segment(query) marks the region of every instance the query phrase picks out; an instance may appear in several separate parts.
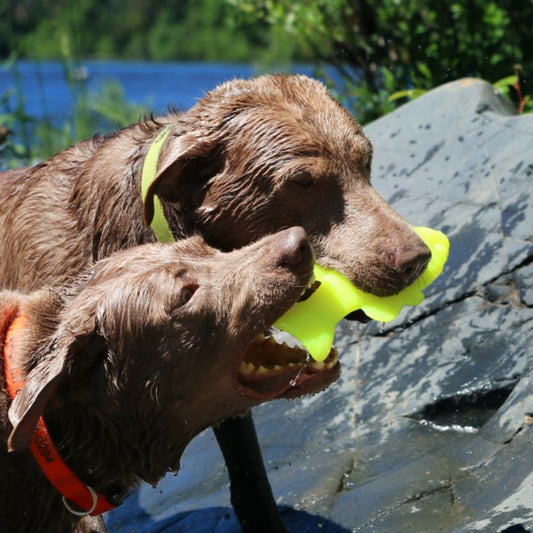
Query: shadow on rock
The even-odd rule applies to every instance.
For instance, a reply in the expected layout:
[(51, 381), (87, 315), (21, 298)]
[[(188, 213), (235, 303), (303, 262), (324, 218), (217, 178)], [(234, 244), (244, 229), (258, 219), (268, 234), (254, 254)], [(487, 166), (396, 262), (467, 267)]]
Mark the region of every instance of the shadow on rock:
[(531, 533), (531, 531), (526, 529), (520, 524), (516, 525), (514, 525), (507, 528), (501, 531), (500, 533)]
[[(214, 507), (179, 513), (160, 520), (154, 519), (137, 506), (130, 503), (129, 512), (121, 513), (113, 519), (108, 521), (108, 525), (112, 530), (127, 533), (138, 532), (141, 526), (143, 533), (173, 533), (177, 531), (181, 532), (202, 533), (234, 533), (240, 531), (240, 527), (233, 509), (226, 507)], [(281, 507), (281, 514), (286, 525), (291, 533), (313, 533), (319, 531), (325, 533), (350, 533), (349, 530), (323, 517), (286, 507)]]

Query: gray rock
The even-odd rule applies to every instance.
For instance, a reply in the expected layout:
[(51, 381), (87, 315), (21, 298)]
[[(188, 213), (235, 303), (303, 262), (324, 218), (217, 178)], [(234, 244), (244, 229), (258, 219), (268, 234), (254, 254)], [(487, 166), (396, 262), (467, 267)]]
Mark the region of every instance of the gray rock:
[[(272, 484), (287, 523), (293, 532), (500, 532), (513, 533), (533, 531), (533, 153), (533, 115), (517, 116), (513, 108), (486, 83), (468, 78), (441, 87), (364, 128), (375, 145), (374, 185), (413, 225), (425, 225), (445, 231), (451, 240), (451, 256), (443, 274), (427, 291), (426, 301), (389, 324), (340, 325), (336, 339), (344, 369), (341, 378), (324, 393), (296, 401), (267, 404), (255, 410), (256, 424)], [(154, 490), (144, 486), (106, 518), (111, 531), (163, 531), (226, 532), (239, 530), (229, 502), (228, 482), (220, 454), (210, 431), (195, 439), (184, 456), (179, 477), (168, 477)]]

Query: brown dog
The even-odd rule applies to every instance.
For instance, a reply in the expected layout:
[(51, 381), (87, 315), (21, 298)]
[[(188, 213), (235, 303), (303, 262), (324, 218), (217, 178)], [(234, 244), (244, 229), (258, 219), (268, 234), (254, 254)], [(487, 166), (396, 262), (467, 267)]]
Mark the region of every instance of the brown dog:
[[(303, 76), (267, 76), (248, 81), (231, 81), (212, 91), (187, 112), (142, 122), (104, 138), (98, 137), (69, 148), (34, 168), (7, 172), (0, 179), (0, 282), (4, 287), (31, 290), (47, 284), (68, 281), (93, 262), (123, 248), (155, 240), (153, 231), (142, 220), (151, 221), (154, 211), (154, 194), (160, 199), (171, 230), (176, 240), (198, 233), (214, 247), (224, 250), (239, 248), (264, 235), (296, 225), (305, 227), (320, 264), (338, 269), (360, 287), (381, 296), (396, 293), (416, 278), (429, 259), (429, 251), (409, 226), (374, 190), (370, 183), (372, 148), (355, 119), (330, 97), (322, 84)], [(227, 460), (232, 486), (232, 501), (243, 527), (255, 532), (284, 530), (265, 479), (256, 482), (254, 476), (265, 476), (254, 437), (251, 417), (225, 422), (215, 432)], [(141, 174), (147, 153), (162, 130), (172, 128), (160, 151), (158, 172), (148, 189), (144, 205), (141, 197)], [(236, 452), (234, 446), (244, 441), (251, 444)]]
[[(0, 428), (4, 451), (0, 452), (0, 524), (10, 532), (44, 531), (54, 533), (72, 530), (80, 519), (66, 511), (60, 495), (48, 482), (27, 449), (37, 439), (33, 430), (42, 414), (54, 441), (60, 443), (61, 453), (81, 482), (114, 503), (140, 480), (154, 484), (170, 470), (178, 470), (180, 457), (187, 443), (202, 430), (230, 416), (242, 413), (264, 401), (281, 397), (293, 397), (323, 389), (339, 375), (339, 365), (333, 350), (324, 367), (308, 361), (305, 351), (276, 344), (261, 334), (300, 297), (311, 277), (313, 256), (310, 245), (302, 228), (291, 228), (228, 254), (210, 248), (198, 237), (168, 245), (149, 244), (125, 250), (97, 263), (92, 274), (79, 279), (65, 289), (36, 291), (27, 296), (12, 291), (0, 291), (0, 352), (0, 359), (12, 374), (21, 374), (22, 387), (9, 409), (10, 428), (6, 414), (9, 403), (4, 377), (0, 378)], [(20, 333), (10, 332), (19, 315), (27, 321)], [(6, 440), (14, 453), (6, 453)]]

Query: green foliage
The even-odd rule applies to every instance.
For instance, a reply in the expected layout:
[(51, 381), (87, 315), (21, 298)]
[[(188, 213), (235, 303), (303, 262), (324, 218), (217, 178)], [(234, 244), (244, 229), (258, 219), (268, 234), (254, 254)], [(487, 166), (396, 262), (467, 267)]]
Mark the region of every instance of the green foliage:
[(519, 113), (528, 112), (528, 113), (533, 112), (533, 102), (530, 95), (525, 94), (526, 88), (526, 81), (522, 75), (522, 70), (520, 66), (515, 66), (515, 74), (499, 80), (493, 84), (494, 88), (508, 98), (516, 102)]
[(18, 81), (12, 90), (0, 89), (0, 145), (3, 167), (21, 157), (26, 163), (46, 157), (66, 145), (89, 136), (95, 131), (115, 128), (136, 120), (142, 111), (125, 103), (120, 85), (109, 83), (99, 95), (88, 94), (85, 84), (76, 77), (82, 57), (161, 60), (247, 61), (264, 66), (305, 60), (334, 67), (340, 75), (328, 81), (332, 92), (364, 123), (391, 111), (404, 100), (451, 80), (468, 75), (495, 81), (495, 87), (514, 101), (520, 111), (533, 111), (533, 103), (528, 97), (528, 76), (533, 70), (533, 34), (531, 27), (533, 4), (531, 0), (300, 0), (166, 0), (156, 3), (145, 0), (22, 0), (18, 2), (0, 2), (0, 57), (9, 58), (8, 65), (16, 72), (16, 58), (61, 59), (75, 104), (74, 119), (59, 127), (46, 120), (38, 124), (25, 113), (24, 89)]
[(13, 138), (13, 130), (16, 125), (20, 125), (21, 133), (22, 138), (26, 135), (26, 125), (30, 118), (25, 115), (22, 109), (20, 109), (16, 103), (14, 108), (12, 102), (14, 91), (11, 89), (0, 95), (0, 155), (4, 164), (0, 164), (0, 169), (4, 166), (14, 166), (20, 160), (24, 160), (27, 155), (27, 148), (20, 138)]
[(250, 61), (267, 46), (270, 41), (268, 24), (258, 22), (248, 27), (236, 29), (228, 15), (228, 6), (219, 0), (167, 0), (155, 3), (148, 0), (27, 0), (23, 2), (12, 2), (0, 7), (0, 56), (8, 57), (15, 49), (21, 57), (36, 59), (64, 59), (72, 56), (81, 57), (164, 60)]
[(344, 86), (341, 90), (357, 115), (364, 122), (376, 118), (398, 104), (397, 100), (388, 100), (391, 94), (413, 89), (424, 91), (451, 80), (467, 76), (479, 77), (490, 80), (497, 80), (507, 75), (516, 63), (521, 63), (525, 73), (533, 72), (533, 57), (529, 52), (533, 47), (533, 35), (530, 22), (533, 18), (533, 2), (529, 0), (338, 0), (225, 0), (234, 10), (244, 24), (262, 21), (290, 33), (309, 55), (335, 67), (344, 79)]
[[(121, 86), (116, 82), (109, 82), (96, 94), (88, 94), (85, 82), (77, 75), (81, 68), (81, 59), (89, 57), (158, 60), (234, 61), (260, 63), (291, 62), (295, 48), (290, 36), (262, 21), (242, 27), (235, 24), (227, 4), (219, 0), (166, 0), (155, 4), (149, 0), (25, 0), (18, 2), (0, 2), (0, 57), (9, 58), (2, 67), (12, 69), (17, 81), (15, 89), (0, 90), (0, 168), (32, 163), (47, 157), (68, 145), (89, 137), (96, 131), (108, 131), (136, 121), (144, 110), (126, 102)], [(48, 117), (39, 122), (25, 112), (24, 89), (17, 74), (17, 61), (20, 57), (38, 60), (58, 59), (62, 62), (73, 102), (72, 117), (59, 126)], [(46, 105), (43, 91), (41, 97), (44, 109)]]

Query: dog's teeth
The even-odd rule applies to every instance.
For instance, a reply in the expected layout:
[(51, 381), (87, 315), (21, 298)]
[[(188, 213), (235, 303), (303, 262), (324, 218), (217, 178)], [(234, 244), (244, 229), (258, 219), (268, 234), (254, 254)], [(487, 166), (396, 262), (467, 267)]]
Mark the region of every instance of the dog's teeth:
[(326, 367), (326, 363), (323, 361), (313, 361), (310, 365), (314, 370), (321, 371), (325, 369)]
[(259, 374), (265, 374), (269, 372), (269, 371), (265, 366), (261, 365), (257, 367), (256, 372)]
[(332, 355), (331, 360), (327, 361), (326, 363), (326, 367), (329, 369), (333, 368), (337, 363), (338, 361), (338, 352), (336, 348), (334, 346), (332, 353)]
[(273, 370), (277, 371), (282, 370), (283, 367), (279, 365), (275, 364), (277, 365), (274, 365)]
[(240, 369), (240, 373), (243, 375), (248, 375), (252, 374), (255, 370), (255, 365), (252, 363), (248, 363), (243, 361), (241, 364)]
[(320, 281), (316, 280), (314, 276), (313, 276), (306, 287), (302, 292), (298, 301), (298, 302), (302, 302), (306, 300), (311, 297), (318, 288), (320, 285)]

